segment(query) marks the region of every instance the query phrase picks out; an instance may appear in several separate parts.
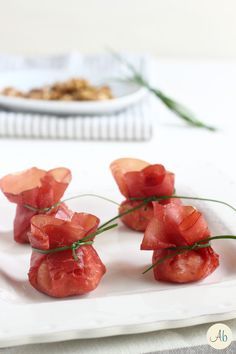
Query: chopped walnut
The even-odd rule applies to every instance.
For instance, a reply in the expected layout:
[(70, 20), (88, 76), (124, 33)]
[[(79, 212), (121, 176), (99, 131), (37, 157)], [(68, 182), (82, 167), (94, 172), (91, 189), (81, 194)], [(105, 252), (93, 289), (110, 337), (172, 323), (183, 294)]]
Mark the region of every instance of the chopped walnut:
[(83, 79), (76, 78), (72, 78), (67, 80), (63, 82), (57, 82), (51, 85), (40, 88), (36, 88), (25, 92), (20, 91), (12, 87), (8, 87), (2, 90), (0, 94), (7, 96), (14, 97), (20, 97), (29, 99), (48, 100), (74, 101), (84, 101), (103, 100), (112, 99), (113, 97), (111, 90), (109, 86), (100, 86), (102, 87), (92, 86), (87, 80)]
[(24, 97), (24, 94), (20, 91), (12, 87), (6, 87), (1, 93), (2, 95), (14, 97)]

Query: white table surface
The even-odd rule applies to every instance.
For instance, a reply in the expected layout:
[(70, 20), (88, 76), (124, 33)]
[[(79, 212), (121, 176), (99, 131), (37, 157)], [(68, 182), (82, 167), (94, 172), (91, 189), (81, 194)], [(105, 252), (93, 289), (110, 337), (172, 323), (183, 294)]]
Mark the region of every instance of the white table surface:
[[(35, 165), (46, 169), (59, 165), (64, 165), (72, 168), (76, 175), (86, 170), (94, 174), (94, 184), (99, 176), (97, 171), (105, 169), (113, 159), (124, 156), (131, 156), (162, 163), (175, 172), (179, 181), (184, 174), (188, 173), (190, 177), (197, 173), (200, 179), (208, 184), (212, 196), (215, 191), (215, 196), (224, 199), (223, 182), (221, 186), (214, 185), (214, 168), (220, 167), (232, 182), (236, 177), (235, 149), (236, 145), (235, 133), (236, 129), (236, 63), (196, 62), (191, 62), (160, 60), (154, 66), (153, 81), (158, 82), (159, 88), (190, 107), (194, 110), (198, 117), (220, 128), (217, 133), (186, 127), (177, 118), (158, 103), (153, 115), (154, 125), (154, 135), (152, 141), (145, 143), (89, 142), (63, 141), (0, 140), (1, 162), (1, 175)], [(0, 349), (0, 353), (13, 354), (55, 353), (59, 354), (64, 353), (107, 353), (140, 353), (202, 344), (206, 343), (206, 332), (209, 325), (201, 325), (189, 328), (168, 330), (143, 334), (85, 340), (48, 344), (33, 345), (6, 349)], [(228, 322), (235, 335), (236, 333), (236, 319)], [(236, 191), (232, 190), (232, 202), (236, 200)], [(80, 186), (85, 190), (87, 186)]]

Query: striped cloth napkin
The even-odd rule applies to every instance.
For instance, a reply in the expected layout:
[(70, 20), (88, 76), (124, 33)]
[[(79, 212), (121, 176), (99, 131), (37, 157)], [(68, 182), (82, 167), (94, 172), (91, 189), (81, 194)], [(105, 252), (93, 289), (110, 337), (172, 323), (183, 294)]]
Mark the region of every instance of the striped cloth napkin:
[[(97, 140), (144, 141), (151, 139), (152, 132), (150, 99), (146, 98), (135, 105), (121, 112), (107, 115), (75, 116), (61, 117), (57, 116), (5, 111), (0, 106), (0, 137), (25, 138), (56, 139)], [(42, 58), (29, 58), (13, 56), (0, 55), (0, 72), (12, 71), (30, 69), (53, 69), (68, 71), (68, 76), (78, 76), (81, 71), (83, 76), (93, 81), (94, 77), (97, 80), (102, 79), (98, 76), (106, 74), (106, 78), (117, 77), (121, 77), (127, 73), (117, 60), (108, 54), (84, 55), (77, 53), (72, 54)], [(142, 74), (148, 77), (149, 60), (148, 56), (137, 55), (127, 57)]]

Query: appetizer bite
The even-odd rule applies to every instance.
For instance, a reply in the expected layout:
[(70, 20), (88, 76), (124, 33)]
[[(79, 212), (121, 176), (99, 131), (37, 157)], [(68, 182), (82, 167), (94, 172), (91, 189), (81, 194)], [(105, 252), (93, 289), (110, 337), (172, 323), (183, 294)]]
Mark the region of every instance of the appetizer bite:
[[(210, 237), (210, 232), (206, 221), (201, 213), (195, 208), (191, 206), (184, 206), (171, 203), (167, 205), (161, 205), (153, 201), (153, 217), (147, 226), (141, 246), (141, 250), (154, 250), (152, 259), (154, 276), (156, 280), (166, 281), (178, 283), (186, 283), (200, 280), (211, 274), (219, 266), (219, 256), (213, 250), (205, 240)], [(199, 247), (191, 247), (200, 241), (203, 241)]]
[[(174, 173), (167, 171), (163, 165), (157, 164), (152, 165), (145, 161), (131, 158), (122, 158), (112, 162), (110, 166), (111, 171), (121, 193), (126, 199), (120, 204), (119, 212), (122, 216), (121, 219), (125, 225), (134, 230), (139, 231), (145, 231), (146, 228), (153, 215), (153, 206), (151, 201), (148, 203), (144, 203), (142, 207), (138, 207), (146, 198), (151, 197), (171, 196), (174, 192)], [(171, 199), (165, 199), (159, 203), (169, 203)], [(172, 203), (180, 203), (179, 199), (174, 199)], [(133, 212), (125, 214), (128, 210), (135, 208)]]
[(96, 232), (99, 223), (99, 219), (93, 215), (85, 213), (74, 213), (70, 221), (61, 220), (49, 215), (36, 215), (31, 220), (31, 230), (29, 238), (33, 250), (31, 258), (30, 269), (28, 274), (31, 285), (37, 290), (50, 296), (60, 298), (75, 295), (81, 295), (89, 292), (95, 289), (98, 285), (106, 269), (95, 250), (91, 244)]
[(23, 243), (28, 243), (28, 233), (30, 230), (30, 219), (36, 214), (46, 213), (47, 212), (53, 214), (57, 217), (63, 219), (70, 219), (73, 214), (64, 203), (50, 210), (52, 206), (59, 202), (71, 180), (71, 173), (69, 169), (61, 167), (46, 171), (33, 167), (33, 168), (17, 173), (7, 175), (0, 180), (0, 188), (9, 201), (17, 204), (14, 222), (14, 238), (16, 242)]
[(164, 249), (154, 251), (152, 261), (154, 265), (163, 258), (167, 258), (163, 262), (159, 264), (155, 267), (153, 269), (155, 279), (159, 281), (164, 281), (176, 283), (186, 283), (198, 281), (203, 279), (210, 275), (219, 265), (219, 257), (210, 246), (202, 249), (186, 251), (182, 254), (175, 255), (176, 251)]

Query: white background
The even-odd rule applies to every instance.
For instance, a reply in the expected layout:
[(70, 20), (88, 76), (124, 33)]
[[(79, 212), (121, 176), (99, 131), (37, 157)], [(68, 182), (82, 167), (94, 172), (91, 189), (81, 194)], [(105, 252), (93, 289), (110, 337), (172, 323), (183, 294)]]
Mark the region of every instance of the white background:
[(236, 5), (236, 0), (100, 0), (0, 0), (0, 52), (20, 53), (27, 54), (63, 52), (75, 49), (87, 52), (100, 50), (109, 45), (117, 49), (125, 49), (137, 51), (148, 51), (157, 56), (195, 58), (215, 58), (236, 59), (236, 25), (235, 21)]

